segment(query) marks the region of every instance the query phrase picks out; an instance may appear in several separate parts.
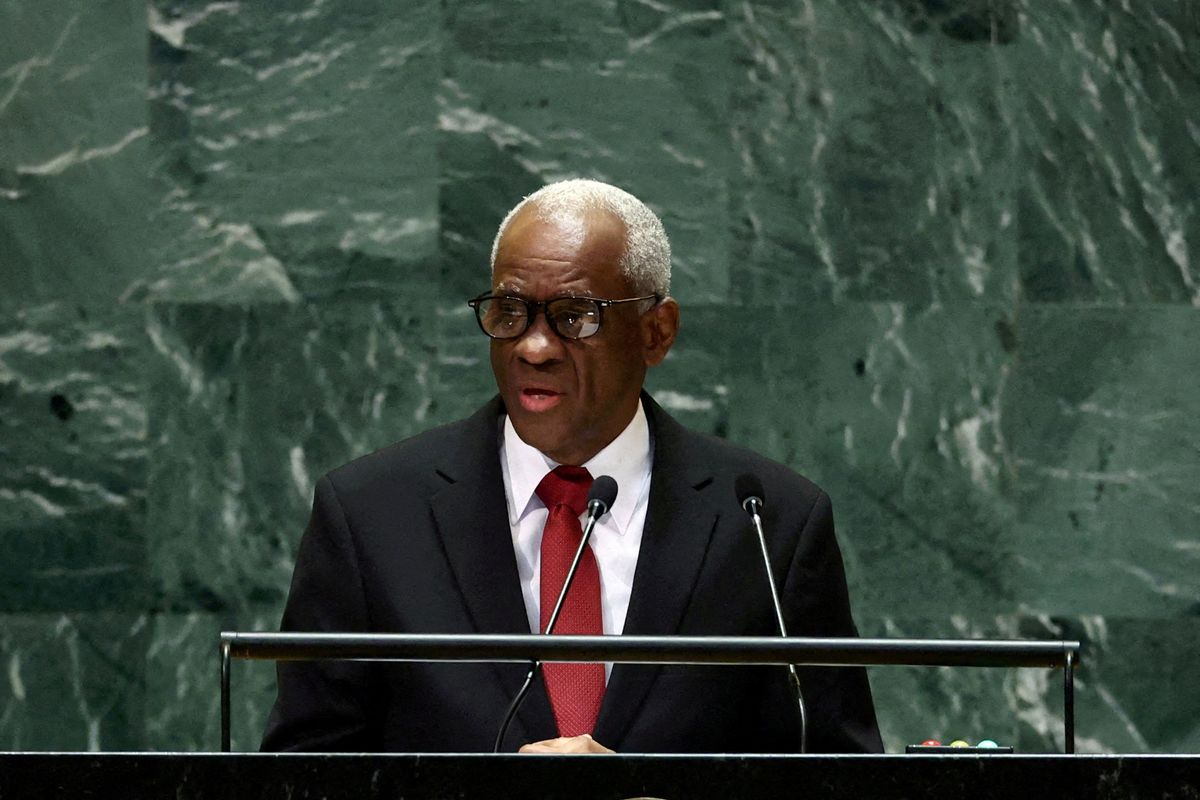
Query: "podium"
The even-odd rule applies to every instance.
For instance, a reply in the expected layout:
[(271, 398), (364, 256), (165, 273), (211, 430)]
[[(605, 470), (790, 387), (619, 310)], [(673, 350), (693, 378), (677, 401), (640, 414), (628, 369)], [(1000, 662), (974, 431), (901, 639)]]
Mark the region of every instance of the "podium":
[(1151, 798), (1200, 796), (1200, 756), (813, 756), (605, 756), (197, 754), (71, 754), (0, 754), (0, 798), (177, 798), (181, 800), (217, 800), (307, 798), (349, 799), (384, 798), (530, 798), (595, 800), (652, 797), (674, 800), (713, 798), (856, 798), (968, 797), (977, 800), (1019, 797)]

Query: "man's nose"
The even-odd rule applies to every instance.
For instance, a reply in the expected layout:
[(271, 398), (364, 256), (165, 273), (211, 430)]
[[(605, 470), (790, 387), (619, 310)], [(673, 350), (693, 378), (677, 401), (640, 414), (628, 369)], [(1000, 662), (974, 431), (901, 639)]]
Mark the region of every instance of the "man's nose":
[(530, 364), (541, 364), (553, 362), (563, 358), (565, 349), (563, 341), (550, 326), (545, 313), (537, 313), (530, 326), (521, 336), (515, 344), (518, 357)]

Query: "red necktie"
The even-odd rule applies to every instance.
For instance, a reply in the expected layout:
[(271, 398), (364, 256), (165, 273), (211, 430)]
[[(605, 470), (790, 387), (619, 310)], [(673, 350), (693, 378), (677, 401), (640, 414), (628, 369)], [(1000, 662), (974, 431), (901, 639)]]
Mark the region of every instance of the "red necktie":
[[(549, 510), (540, 547), (540, 631), (545, 631), (582, 536), (579, 517), (586, 508), (587, 495), (592, 483), (592, 476), (582, 467), (560, 466), (545, 476), (535, 491)], [(544, 678), (560, 736), (573, 736), (592, 732), (605, 689), (605, 672), (602, 664), (547, 663), (543, 665)], [(590, 544), (584, 552), (567, 597), (554, 627), (553, 634), (602, 635), (603, 629), (599, 571)]]

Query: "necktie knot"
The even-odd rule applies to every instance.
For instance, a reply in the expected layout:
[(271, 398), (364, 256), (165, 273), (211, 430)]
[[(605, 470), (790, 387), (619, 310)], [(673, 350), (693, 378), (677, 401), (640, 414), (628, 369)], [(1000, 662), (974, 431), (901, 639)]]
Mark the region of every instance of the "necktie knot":
[(566, 506), (574, 516), (579, 516), (586, 510), (588, 494), (592, 486), (593, 478), (586, 468), (574, 466), (559, 466), (547, 474), (538, 485), (535, 493), (548, 509), (552, 510), (559, 505)]

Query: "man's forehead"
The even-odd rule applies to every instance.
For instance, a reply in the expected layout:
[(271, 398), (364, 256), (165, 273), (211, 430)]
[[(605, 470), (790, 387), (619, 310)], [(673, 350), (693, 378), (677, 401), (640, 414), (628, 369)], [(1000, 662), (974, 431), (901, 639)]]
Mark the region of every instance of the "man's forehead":
[(585, 290), (596, 284), (606, 285), (615, 280), (622, 280), (619, 264), (625, 248), (624, 226), (605, 212), (597, 212), (584, 217), (576, 214), (546, 219), (523, 210), (507, 228), (498, 249), (493, 272), (493, 289), (517, 292), (536, 284), (550, 283), (563, 286), (570, 290)]
[(619, 278), (619, 267), (605, 263), (594, 263), (560, 262), (545, 260), (527, 260), (518, 265), (499, 265), (493, 276), (493, 291), (517, 295), (534, 294), (572, 294), (599, 291), (614, 278)]
[(518, 255), (525, 255), (531, 248), (543, 251), (540, 255), (553, 257), (555, 252), (576, 254), (586, 247), (625, 248), (625, 226), (620, 218), (603, 209), (543, 209), (530, 203), (522, 208), (508, 224), (500, 241), (497, 256), (497, 261), (508, 251), (518, 250)]

